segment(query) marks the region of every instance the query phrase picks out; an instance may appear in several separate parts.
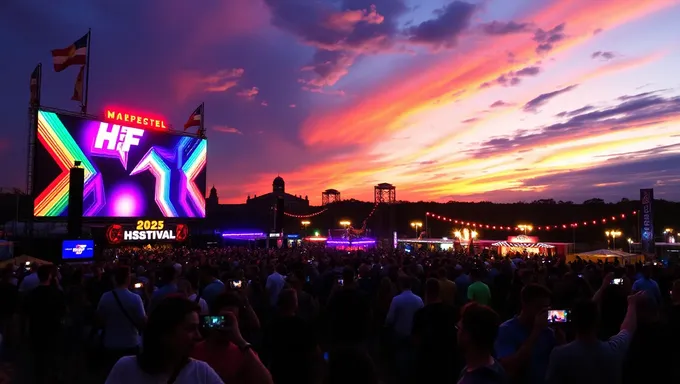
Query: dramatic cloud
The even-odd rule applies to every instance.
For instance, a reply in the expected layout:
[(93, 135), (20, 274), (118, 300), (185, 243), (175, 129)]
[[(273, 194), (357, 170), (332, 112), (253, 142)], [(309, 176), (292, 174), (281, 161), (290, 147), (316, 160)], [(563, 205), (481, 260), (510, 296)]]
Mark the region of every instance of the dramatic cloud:
[[(572, 112), (568, 112), (563, 116), (572, 116), (566, 122), (556, 123), (542, 128), (539, 133), (526, 134), (522, 133), (513, 137), (495, 137), (481, 144), (482, 150), (472, 152), (479, 156), (486, 156), (490, 153), (499, 151), (528, 149), (561, 139), (568, 140), (590, 136), (594, 136), (614, 130), (619, 131), (631, 128), (654, 124), (673, 119), (680, 118), (680, 96), (666, 98), (659, 96), (642, 95), (638, 97), (629, 97), (622, 102), (611, 107), (595, 110), (590, 105)], [(582, 113), (574, 113), (581, 109)]]
[(406, 31), (410, 41), (417, 43), (427, 44), (436, 48), (443, 47), (450, 48), (456, 45), (458, 36), (469, 27), (472, 17), (477, 8), (476, 5), (461, 1), (454, 1), (444, 8), (440, 10), (437, 18), (425, 21), (418, 25), (411, 27)]
[(237, 96), (245, 98), (249, 100), (251, 100), (255, 98), (259, 93), (259, 88), (255, 87), (250, 88), (241, 90), (237, 94)]
[(522, 109), (526, 112), (537, 112), (538, 108), (544, 105), (552, 99), (564, 93), (568, 92), (579, 86), (576, 84), (561, 89), (556, 91), (551, 92), (542, 94), (526, 103)]
[(607, 61), (612, 59), (616, 57), (616, 54), (612, 52), (608, 51), (595, 51), (591, 56), (591, 58), (596, 59), (600, 59), (604, 61)]
[(213, 130), (219, 132), (231, 134), (235, 134), (242, 135), (243, 133), (238, 129), (233, 127), (221, 125), (213, 126)]
[(482, 25), (482, 29), (486, 34), (491, 35), (506, 35), (519, 33), (530, 32), (532, 28), (532, 23), (519, 23), (514, 21), (506, 22), (497, 21), (493, 21)]
[(584, 106), (584, 107), (571, 111), (564, 111), (556, 115), (558, 117), (562, 118), (567, 117), (571, 117), (585, 113), (595, 109), (595, 107), (591, 106)]
[(566, 24), (562, 23), (547, 31), (540, 28), (534, 33), (534, 41), (539, 44), (536, 48), (536, 52), (539, 54), (544, 54), (550, 52), (554, 48), (555, 44), (565, 39), (566, 35), (564, 32)]
[(318, 1), (299, 2), (284, 0), (264, 0), (271, 11), (272, 24), (297, 36), (306, 44), (317, 48), (311, 63), (302, 70), (313, 71), (317, 76), (308, 80), (308, 85), (314, 87), (331, 86), (347, 74), (349, 69), (361, 54), (378, 52), (390, 48), (393, 43), (393, 37), (397, 34), (396, 17), (406, 10), (401, 0), (389, 1), (380, 1), (373, 5), (368, 5), (352, 0), (345, 0), (341, 9), (335, 8), (332, 4)]
[(493, 81), (483, 83), (479, 88), (486, 88), (490, 87), (494, 85), (500, 85), (506, 87), (515, 86), (520, 84), (523, 77), (530, 77), (538, 75), (541, 71), (541, 68), (537, 66), (530, 66), (522, 69), (518, 71), (513, 71), (505, 73), (501, 75)]

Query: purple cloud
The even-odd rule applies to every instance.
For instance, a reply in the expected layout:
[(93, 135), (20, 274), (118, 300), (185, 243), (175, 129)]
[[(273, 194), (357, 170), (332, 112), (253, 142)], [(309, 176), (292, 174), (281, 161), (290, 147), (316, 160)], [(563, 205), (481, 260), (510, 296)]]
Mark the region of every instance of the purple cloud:
[(564, 111), (556, 115), (556, 117), (564, 118), (565, 117), (571, 117), (585, 113), (595, 109), (595, 107), (589, 105), (572, 111)]
[(513, 105), (514, 104), (503, 102), (505, 101), (499, 100), (490, 105), (490, 108), (497, 108), (509, 106)]
[(578, 84), (575, 84), (556, 91), (551, 92), (542, 94), (526, 103), (522, 109), (526, 112), (537, 112), (537, 109), (547, 103), (552, 99), (564, 93), (568, 92), (572, 90), (578, 86)]
[(438, 48), (442, 46), (450, 48), (456, 45), (458, 36), (469, 27), (472, 17), (477, 9), (477, 5), (461, 1), (455, 1), (450, 4), (438, 12), (439, 16), (434, 19), (428, 20), (410, 28), (406, 31), (410, 41), (417, 43), (427, 44)]
[(553, 49), (555, 44), (565, 39), (566, 35), (564, 32), (566, 25), (564, 22), (551, 29), (547, 31), (540, 28), (535, 31), (533, 40), (538, 43), (536, 50), (537, 54), (543, 54), (547, 53)]
[(616, 57), (616, 54), (610, 51), (595, 51), (591, 56), (591, 58), (596, 59), (600, 59), (604, 61), (608, 61)]
[(531, 29), (532, 25), (531, 23), (520, 23), (513, 21), (508, 22), (496, 21), (489, 22), (491, 23), (482, 24), (482, 29), (485, 34), (492, 35), (505, 35), (528, 32)]
[(462, 123), (467, 124), (475, 122), (479, 120), (479, 118), (475, 118), (477, 117), (473, 118), (470, 118), (462, 121)]
[(483, 83), (479, 88), (487, 88), (494, 85), (500, 85), (505, 87), (509, 87), (519, 85), (523, 77), (532, 77), (537, 75), (541, 73), (541, 68), (537, 66), (530, 66), (517, 71), (512, 71), (501, 75), (493, 81)]

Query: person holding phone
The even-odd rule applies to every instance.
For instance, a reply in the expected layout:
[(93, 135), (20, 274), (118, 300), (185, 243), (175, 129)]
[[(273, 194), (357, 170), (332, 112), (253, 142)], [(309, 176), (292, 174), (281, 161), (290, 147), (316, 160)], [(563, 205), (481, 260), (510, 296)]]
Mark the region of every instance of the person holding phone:
[(644, 298), (645, 292), (639, 292), (628, 297), (628, 307), (625, 318), (620, 328), (620, 332), (606, 341), (600, 341), (597, 336), (600, 314), (598, 304), (593, 300), (584, 300), (576, 303), (573, 307), (571, 313), (572, 324), (576, 333), (576, 339), (572, 342), (556, 348), (552, 351), (546, 377), (547, 384), (590, 383), (621, 383), (623, 364), (633, 334), (637, 327), (637, 311), (638, 303)]
[(219, 321), (209, 322), (216, 325), (204, 330), (206, 334), (206, 339), (195, 346), (191, 356), (196, 359), (206, 362), (214, 369), (222, 380), (227, 383), (244, 384), (269, 384), (273, 383), (271, 375), (252, 348), (251, 344), (244, 339), (239, 328), (238, 318), (242, 304), (238, 296), (231, 292), (227, 292), (217, 297), (211, 307), (211, 317), (219, 317)]

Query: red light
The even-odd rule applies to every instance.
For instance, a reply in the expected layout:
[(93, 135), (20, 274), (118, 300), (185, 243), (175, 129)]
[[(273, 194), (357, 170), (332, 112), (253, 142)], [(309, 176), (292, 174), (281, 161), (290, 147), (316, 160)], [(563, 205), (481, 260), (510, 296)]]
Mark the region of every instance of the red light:
[(431, 214), (428, 212), (426, 212), (426, 216), (429, 216)]
[(633, 211), (633, 215), (636, 215), (637, 213), (637, 211)]
[(587, 222), (583, 222), (583, 225), (587, 225)]
[(113, 108), (105, 109), (105, 120), (117, 123), (130, 125), (136, 127), (162, 129), (167, 129), (167, 126), (163, 118), (153, 117), (144, 113), (137, 113)]
[(487, 225), (486, 224), (486, 228), (489, 228), (491, 226)]
[(625, 214), (621, 214), (621, 218), (625, 218)]
[(549, 232), (550, 228), (549, 226), (545, 228), (547, 229), (545, 230), (548, 230)]
[(606, 223), (606, 219), (602, 219), (602, 222), (605, 223)]
[(596, 222), (597, 221), (593, 220), (593, 224), (596, 224)]
[(496, 229), (496, 226), (492, 226), (492, 229)]
[(616, 220), (616, 217), (612, 216), (612, 220)]
[(563, 229), (564, 228), (568, 227), (566, 225), (562, 225)]
[(458, 222), (458, 220), (453, 220), (455, 221), (453, 222), (457, 224)]

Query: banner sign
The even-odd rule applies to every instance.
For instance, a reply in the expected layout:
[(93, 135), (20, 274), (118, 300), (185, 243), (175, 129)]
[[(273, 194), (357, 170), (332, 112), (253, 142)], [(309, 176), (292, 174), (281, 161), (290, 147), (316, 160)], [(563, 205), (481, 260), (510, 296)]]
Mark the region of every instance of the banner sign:
[(645, 255), (654, 255), (655, 253), (654, 231), (653, 222), (653, 189), (640, 189), (641, 215), (641, 223), (640, 227), (641, 231), (641, 243), (642, 253)]
[(522, 235), (519, 235), (515, 236), (510, 236), (507, 238), (507, 242), (510, 243), (538, 243), (539, 239), (537, 238), (539, 237)]
[(118, 244), (136, 242), (180, 242), (186, 240), (188, 236), (188, 227), (184, 224), (166, 224), (164, 220), (138, 220), (135, 225), (127, 225), (115, 224), (111, 225), (107, 228), (106, 235), (107, 241), (111, 244)]

